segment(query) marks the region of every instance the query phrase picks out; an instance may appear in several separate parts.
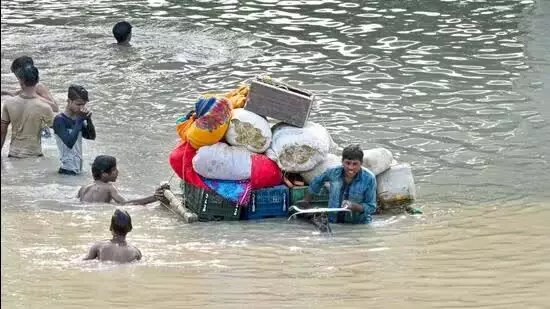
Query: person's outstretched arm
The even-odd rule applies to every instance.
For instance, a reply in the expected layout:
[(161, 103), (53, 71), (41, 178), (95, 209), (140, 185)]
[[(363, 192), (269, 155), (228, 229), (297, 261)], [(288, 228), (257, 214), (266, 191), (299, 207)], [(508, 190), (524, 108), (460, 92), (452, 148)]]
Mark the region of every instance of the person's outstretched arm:
[(110, 193), (112, 198), (116, 203), (126, 205), (130, 204), (137, 205), (145, 205), (151, 203), (152, 203), (158, 200), (156, 196), (154, 195), (138, 199), (128, 200), (121, 195), (118, 190), (115, 186), (111, 186), (111, 191)]
[(150, 196), (138, 199), (130, 200), (126, 201), (124, 204), (143, 205), (149, 204), (157, 201), (157, 198), (153, 195), (154, 196)]

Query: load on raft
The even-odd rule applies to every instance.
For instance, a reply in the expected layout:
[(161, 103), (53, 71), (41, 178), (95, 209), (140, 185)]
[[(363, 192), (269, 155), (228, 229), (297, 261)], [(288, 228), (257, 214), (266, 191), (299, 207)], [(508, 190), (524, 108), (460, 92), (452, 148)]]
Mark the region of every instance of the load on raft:
[[(169, 162), (174, 172), (181, 180), (181, 196), (165, 190), (168, 207), (183, 217), (186, 222), (233, 220), (249, 220), (288, 216), (289, 207), (303, 198), (308, 188), (308, 183), (327, 169), (342, 164), (339, 148), (334, 142), (326, 127), (308, 120), (315, 97), (312, 93), (264, 76), (257, 76), (248, 83), (243, 83), (237, 88), (225, 94), (202, 94), (194, 105), (195, 109), (176, 119), (176, 131), (181, 141), (170, 154)], [(383, 148), (364, 149), (363, 167), (377, 176), (377, 213), (399, 213), (407, 210), (416, 197), (415, 185), (410, 164), (397, 162), (390, 150)], [(322, 190), (321, 194), (313, 196), (313, 205), (317, 207), (328, 207), (328, 190)]]

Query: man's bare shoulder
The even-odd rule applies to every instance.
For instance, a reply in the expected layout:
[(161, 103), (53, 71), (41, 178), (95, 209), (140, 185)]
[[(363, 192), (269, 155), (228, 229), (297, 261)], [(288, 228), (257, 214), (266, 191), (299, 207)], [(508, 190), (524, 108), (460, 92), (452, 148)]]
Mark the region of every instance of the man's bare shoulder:
[(111, 241), (107, 239), (105, 240), (103, 240), (95, 242), (92, 246), (98, 249), (104, 248), (105, 247), (111, 245)]
[(39, 97), (33, 102), (37, 110), (40, 110), (41, 113), (48, 114), (52, 114), (53, 112), (52, 108), (45, 98)]
[(114, 186), (112, 183), (108, 182), (101, 182), (97, 181), (99, 182), (94, 182), (87, 185), (82, 186), (82, 190), (84, 190), (94, 188), (100, 189), (102, 190), (114, 188)]
[(80, 202), (88, 202), (92, 203), (96, 202), (101, 203), (109, 203), (111, 200), (111, 193), (114, 187), (111, 183), (94, 182), (94, 183), (89, 184), (81, 187), (79, 191)]

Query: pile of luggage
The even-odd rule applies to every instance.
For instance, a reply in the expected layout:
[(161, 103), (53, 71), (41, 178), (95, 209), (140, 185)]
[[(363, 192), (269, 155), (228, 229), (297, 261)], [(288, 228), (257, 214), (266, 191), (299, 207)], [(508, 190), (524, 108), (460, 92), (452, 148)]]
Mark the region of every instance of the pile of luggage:
[[(310, 92), (264, 77), (258, 77), (249, 84), (244, 84), (234, 90), (222, 95), (202, 95), (196, 103), (194, 110), (176, 120), (176, 130), (181, 140), (180, 144), (171, 152), (169, 161), (173, 169), (181, 179), (184, 204), (187, 208), (196, 213), (201, 221), (254, 219), (286, 216), (289, 206), (303, 197), (309, 182), (328, 168), (341, 164), (341, 156), (336, 154), (337, 148), (327, 130), (322, 126), (307, 120), (315, 97)], [(377, 177), (378, 186), (377, 190), (380, 209), (395, 209), (414, 201), (415, 189), (410, 165), (395, 163), (391, 152), (383, 148), (365, 150), (364, 167), (370, 169)], [(315, 201), (328, 202), (328, 196), (318, 196)], [(279, 122), (272, 126), (273, 119)]]

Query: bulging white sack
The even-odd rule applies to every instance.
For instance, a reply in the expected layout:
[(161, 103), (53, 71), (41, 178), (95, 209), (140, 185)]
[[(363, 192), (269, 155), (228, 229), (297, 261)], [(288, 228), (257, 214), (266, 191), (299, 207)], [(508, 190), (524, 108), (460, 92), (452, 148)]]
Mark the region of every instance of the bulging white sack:
[(232, 109), (232, 118), (225, 136), (227, 143), (234, 146), (241, 146), (245, 147), (250, 151), (257, 153), (262, 153), (266, 151), (270, 145), (272, 137), (271, 127), (266, 119), (250, 111), (240, 108)]
[(334, 167), (341, 166), (342, 164), (341, 156), (329, 153), (322, 162), (318, 164), (311, 170), (300, 173), (305, 182), (308, 184), (316, 177), (320, 175), (328, 169)]
[(332, 140), (327, 130), (322, 126), (315, 123), (309, 122), (302, 128), (296, 127), (280, 123), (276, 125), (272, 128), (272, 140), (270, 148), (267, 150), (266, 155), (276, 162), (281, 169), (287, 172), (299, 172), (308, 171), (324, 160), (332, 145)]
[(362, 165), (371, 171), (373, 174), (377, 175), (389, 169), (392, 164), (393, 158), (393, 154), (388, 150), (384, 148), (373, 148), (375, 149), (363, 150), (364, 155), (363, 157), (363, 161)]
[(194, 170), (200, 175), (207, 178), (227, 180), (240, 180), (249, 179), (251, 176), (251, 155), (253, 154), (244, 147), (230, 146), (224, 143), (217, 143), (213, 145), (200, 147), (192, 161)]

